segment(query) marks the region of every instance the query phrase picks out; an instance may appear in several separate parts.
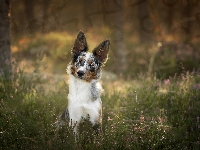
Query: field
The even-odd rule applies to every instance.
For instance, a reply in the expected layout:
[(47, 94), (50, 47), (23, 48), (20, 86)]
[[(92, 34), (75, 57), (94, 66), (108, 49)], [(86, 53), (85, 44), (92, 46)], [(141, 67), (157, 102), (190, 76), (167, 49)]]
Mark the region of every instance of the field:
[[(144, 75), (140, 75), (133, 80), (126, 81), (121, 79), (110, 82), (108, 81), (103, 81), (104, 93), (102, 97), (103, 105), (103, 134), (99, 135), (92, 135), (86, 132), (82, 132), (78, 141), (74, 141), (72, 130), (65, 126), (57, 133), (54, 123), (59, 115), (60, 115), (67, 105), (67, 99), (68, 87), (64, 78), (53, 80), (52, 77), (37, 73), (29, 75), (21, 70), (17, 70), (13, 75), (11, 80), (6, 78), (1, 78), (0, 91), (0, 97), (1, 101), (0, 106), (0, 149), (200, 149), (200, 76), (199, 72), (189, 73), (177, 77), (173, 77), (166, 80), (160, 80), (155, 77), (149, 77)], [(47, 87), (54, 86), (50, 88)]]
[[(68, 78), (65, 69), (70, 58), (70, 49), (74, 41), (74, 35), (70, 35), (65, 33), (49, 33), (42, 35), (38, 35), (34, 38), (22, 38), (12, 43), (13, 65), (13, 72), (12, 76), (6, 75), (0, 77), (0, 149), (59, 149), (109, 149), (128, 149), (132, 150), (147, 149), (195, 149), (200, 149), (200, 71), (188, 71), (182, 66), (178, 73), (170, 76), (165, 70), (158, 70), (163, 75), (168, 74), (167, 78), (158, 77), (157, 75), (151, 75), (148, 73), (148, 61), (141, 65), (136, 62), (144, 62), (141, 60), (150, 60), (155, 50), (156, 49), (148, 49), (148, 55), (144, 55), (147, 49), (141, 49), (133, 51), (130, 48), (129, 63), (129, 67), (126, 72), (118, 76), (113, 73), (108, 71), (112, 70), (114, 62), (114, 51), (110, 50), (110, 57), (103, 71), (102, 79), (102, 83), (104, 90), (102, 97), (103, 105), (103, 133), (99, 135), (93, 134), (87, 121), (82, 125), (83, 129), (76, 142), (72, 130), (72, 129), (65, 125), (61, 130), (57, 131), (54, 123), (66, 107), (68, 90), (67, 80)], [(171, 68), (175, 68), (173, 71), (177, 71), (175, 62), (176, 54), (171, 57), (171, 52), (166, 49), (169, 55), (166, 54), (154, 61), (152, 66), (158, 68), (156, 63), (165, 62)], [(88, 40), (92, 48), (98, 44), (92, 41), (101, 41), (103, 37), (98, 37), (88, 34)], [(185, 60), (185, 64), (199, 64), (195, 61), (189, 61)], [(136, 74), (135, 72), (140, 72), (142, 67), (143, 73)], [(182, 58), (189, 58), (185, 56)], [(172, 71), (172, 69), (167, 70)]]
[[(200, 150), (200, 39), (199, 31), (200, 27), (200, 0), (177, 0), (172, 2), (164, 0), (160, 1), (140, 0), (136, 1), (130, 0), (125, 1), (119, 0), (106, 1), (102, 0), (91, 1), (87, 0), (83, 1), (77, 0), (72, 1), (58, 0), (37, 0), (33, 1), (23, 0), (2, 0), (0, 7), (0, 110), (0, 150), (85, 150)], [(71, 49), (80, 30), (85, 33), (90, 52), (103, 41), (108, 39), (110, 43), (108, 60), (102, 70), (101, 80), (104, 91), (101, 97), (103, 104), (103, 116), (102, 131), (99, 135), (92, 130), (90, 121), (86, 120), (80, 125), (78, 137), (74, 138), (73, 127), (69, 127), (67, 124), (58, 130), (56, 122), (68, 105), (68, 77), (66, 70), (68, 63), (72, 60)]]

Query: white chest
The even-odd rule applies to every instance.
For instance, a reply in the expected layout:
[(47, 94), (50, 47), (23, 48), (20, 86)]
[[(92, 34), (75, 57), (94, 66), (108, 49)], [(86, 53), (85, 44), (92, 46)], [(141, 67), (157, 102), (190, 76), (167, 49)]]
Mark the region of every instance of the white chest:
[(96, 121), (99, 117), (99, 113), (101, 109), (101, 100), (100, 96), (101, 94), (102, 88), (99, 82), (98, 81), (88, 82), (77, 79), (71, 75), (70, 74), (69, 85), (68, 104), (68, 109), (70, 117), (70, 119), (74, 120), (78, 122), (82, 119), (80, 118), (86, 118), (89, 114), (90, 118), (90, 121), (93, 123), (97, 122)]

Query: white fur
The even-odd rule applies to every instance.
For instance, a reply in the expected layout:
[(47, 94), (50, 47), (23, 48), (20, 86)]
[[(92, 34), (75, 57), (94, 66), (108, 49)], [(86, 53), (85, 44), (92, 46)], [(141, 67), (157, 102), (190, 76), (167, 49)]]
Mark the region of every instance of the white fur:
[[(73, 123), (69, 122), (69, 125), (73, 125), (73, 127), (76, 123), (75, 129), (74, 129), (76, 133), (76, 128), (83, 118), (87, 119), (89, 114), (89, 121), (94, 125), (100, 121), (101, 121), (101, 115), (100, 113), (102, 108), (102, 104), (100, 96), (102, 92), (103, 89), (102, 89), (101, 85), (98, 80), (92, 80), (91, 82), (87, 82), (83, 80), (76, 78), (72, 75), (70, 73), (70, 64), (68, 68), (69, 79), (68, 83), (69, 83), (68, 105), (69, 118), (72, 122)], [(92, 94), (92, 84), (95, 84), (95, 89), (99, 94), (99, 96), (94, 100), (93, 101)]]
[[(84, 71), (84, 73), (87, 68), (86, 69), (87, 64), (86, 66), (87, 63), (85, 63), (84, 66), (80, 67), (79, 68), (77, 71), (77, 72), (80, 71)], [(87, 52), (86, 55), (85, 61), (86, 59), (86, 61), (90, 58), (91, 54), (92, 53)]]
[[(87, 45), (84, 33), (80, 31), (74, 44), (72, 51), (72, 56), (73, 54), (72, 60), (68, 66), (67, 71), (69, 75), (69, 79), (68, 83), (69, 83), (68, 106), (66, 110), (61, 115), (56, 123), (58, 128), (65, 123), (69, 121), (69, 126), (74, 126), (74, 132), (77, 133), (77, 127), (83, 119), (88, 119), (93, 124), (95, 128), (101, 126), (102, 118), (102, 104), (100, 96), (103, 90), (99, 81), (100, 76), (101, 72), (101, 68), (104, 64), (106, 62), (110, 43), (108, 39), (104, 41), (97, 47), (91, 53), (87, 52)], [(99, 127), (99, 131), (101, 130)]]

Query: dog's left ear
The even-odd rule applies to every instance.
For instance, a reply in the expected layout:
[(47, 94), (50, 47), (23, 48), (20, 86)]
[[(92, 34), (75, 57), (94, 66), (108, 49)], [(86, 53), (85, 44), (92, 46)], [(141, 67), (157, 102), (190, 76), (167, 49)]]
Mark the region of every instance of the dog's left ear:
[(108, 57), (108, 54), (110, 42), (109, 40), (106, 40), (104, 41), (97, 47), (93, 50), (93, 55), (97, 57), (97, 58), (101, 63), (105, 63)]
[(73, 55), (74, 58), (78, 57), (78, 54), (79, 56), (81, 52), (87, 52), (88, 51), (88, 47), (86, 39), (84, 34), (81, 30), (78, 34), (73, 47), (71, 51)]

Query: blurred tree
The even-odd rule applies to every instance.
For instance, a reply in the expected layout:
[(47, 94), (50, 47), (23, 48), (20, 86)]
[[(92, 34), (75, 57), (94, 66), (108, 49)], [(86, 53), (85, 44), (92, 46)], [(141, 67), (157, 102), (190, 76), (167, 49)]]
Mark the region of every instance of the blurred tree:
[(0, 73), (4, 72), (9, 73), (11, 73), (11, 58), (10, 41), (10, 12), (9, 14), (10, 8), (10, 1), (8, 0), (0, 0), (0, 33), (1, 37), (0, 35)]
[(191, 31), (191, 23), (189, 19), (191, 15), (191, 1), (189, 0), (184, 0), (186, 1), (182, 1), (181, 4), (181, 10), (180, 15), (181, 13), (180, 18), (181, 20), (186, 19), (186, 21), (182, 23), (181, 22), (180, 29), (181, 29), (179, 37), (181, 43), (184, 42), (188, 42)]
[(31, 32), (31, 34), (35, 32), (35, 27), (34, 27), (36, 23), (36, 20), (34, 16), (34, 6), (35, 2), (31, 0), (30, 1), (28, 0), (23, 0), (24, 6), (25, 7), (26, 21), (28, 22), (28, 26), (27, 28), (29, 32), (30, 34)]
[[(184, 5), (185, 7), (183, 9), (183, 13), (185, 16), (183, 17), (187, 18), (186, 25), (186, 27), (188, 31), (187, 30), (187, 35), (186, 42), (190, 42), (188, 41), (191, 40), (192, 32), (194, 32), (194, 22), (192, 22), (192, 18), (194, 15), (195, 10), (199, 10), (199, 3), (200, 1), (198, 0), (194, 0), (190, 1), (192, 0), (187, 0), (185, 4)], [(200, 29), (195, 29), (198, 30)]]
[(42, 1), (43, 15), (42, 27), (42, 31), (44, 34), (47, 30), (46, 26), (48, 21), (48, 13), (50, 2), (50, 0), (44, 0)]
[(165, 21), (166, 23), (166, 32), (169, 33), (170, 33), (171, 29), (172, 31), (173, 21), (174, 9), (170, 7), (168, 8), (167, 9), (167, 16)]
[(174, 20), (175, 26), (173, 29), (173, 31), (174, 37), (177, 43), (185, 43), (189, 42), (190, 38), (191, 30), (192, 29), (191, 24), (192, 26), (190, 18), (191, 16), (192, 10), (191, 8), (193, 1), (187, 0), (183, 0), (185, 1), (178, 1), (177, 5), (175, 5), (175, 7), (177, 10), (178, 11), (174, 12), (174, 15), (177, 16), (178, 19)]
[(149, 24), (151, 24), (149, 15), (148, 3), (146, 2), (139, 4), (137, 8), (138, 12), (137, 11), (138, 15), (138, 20), (140, 21), (139, 36), (139, 42), (142, 43), (150, 42), (150, 34), (153, 32), (149, 31), (152, 29), (150, 29), (151, 25)]
[[(186, 6), (185, 11), (187, 18), (190, 18), (191, 16), (192, 11), (191, 6), (191, 0), (187, 0), (187, 2)], [(187, 26), (190, 34), (191, 31), (191, 23), (189, 20), (187, 23)]]
[[(112, 47), (115, 52), (116, 56), (115, 62), (116, 64), (116, 72), (119, 74), (124, 73), (124, 72), (127, 68), (127, 59), (126, 54), (127, 50), (126, 45), (124, 38), (125, 31), (124, 28), (124, 24), (125, 20), (123, 20), (124, 18), (124, 13), (125, 12), (121, 11), (115, 15), (114, 21), (115, 25), (111, 27), (112, 33), (112, 38), (113, 40)], [(118, 3), (116, 0), (115, 3), (119, 9), (120, 10), (126, 6), (123, 0), (119, 0)], [(119, 68), (120, 66), (120, 70)]]

